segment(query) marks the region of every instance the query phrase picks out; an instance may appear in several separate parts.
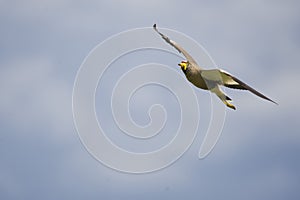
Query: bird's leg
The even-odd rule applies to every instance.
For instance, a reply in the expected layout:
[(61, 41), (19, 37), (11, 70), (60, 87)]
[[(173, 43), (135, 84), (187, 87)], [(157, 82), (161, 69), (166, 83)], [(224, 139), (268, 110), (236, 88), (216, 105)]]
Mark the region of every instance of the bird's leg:
[(219, 86), (216, 86), (211, 89), (209, 90), (214, 93), (215, 93), (226, 106), (232, 109), (236, 110), (235, 106), (234, 105), (230, 103), (231, 99), (232, 98), (230, 98), (223, 92)]

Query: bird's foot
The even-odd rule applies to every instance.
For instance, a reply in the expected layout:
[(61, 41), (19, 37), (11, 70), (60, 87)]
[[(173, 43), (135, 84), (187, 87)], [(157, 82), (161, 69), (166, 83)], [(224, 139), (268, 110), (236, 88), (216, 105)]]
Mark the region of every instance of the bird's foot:
[(235, 106), (227, 101), (225, 101), (226, 106), (234, 110), (236, 110)]

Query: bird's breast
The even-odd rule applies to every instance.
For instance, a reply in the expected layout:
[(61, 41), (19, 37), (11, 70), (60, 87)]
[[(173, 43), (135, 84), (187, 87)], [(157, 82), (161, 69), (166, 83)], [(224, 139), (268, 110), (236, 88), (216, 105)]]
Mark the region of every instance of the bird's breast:
[(208, 89), (204, 79), (202, 77), (200, 73), (200, 72), (187, 71), (185, 74), (187, 79), (194, 85), (199, 88), (207, 90)]

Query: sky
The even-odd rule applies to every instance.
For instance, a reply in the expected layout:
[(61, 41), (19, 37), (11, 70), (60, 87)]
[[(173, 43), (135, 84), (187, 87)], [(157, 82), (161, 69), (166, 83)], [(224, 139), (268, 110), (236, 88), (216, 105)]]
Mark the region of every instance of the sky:
[[(2, 94), (0, 100), (0, 199), (184, 199), (299, 199), (300, 173), (300, 134), (298, 129), (300, 109), (298, 102), (300, 95), (296, 88), (300, 83), (299, 55), (300, 51), (300, 2), (295, 0), (257, 1), (193, 1), (162, 1), (154, 0), (145, 2), (136, 0), (120, 1), (85, 1), (51, 0), (39, 1), (0, 1), (0, 90)], [(159, 27), (175, 30), (188, 36), (204, 47), (217, 66), (226, 70), (276, 101), (278, 106), (257, 97), (248, 92), (225, 89), (227, 94), (234, 100), (237, 111), (226, 109), (226, 117), (222, 133), (213, 151), (204, 159), (198, 159), (198, 152), (208, 125), (210, 114), (209, 103), (211, 98), (208, 92), (194, 88), (195, 93), (200, 102), (200, 119), (197, 135), (192, 145), (178, 160), (168, 167), (151, 173), (141, 174), (133, 174), (116, 171), (102, 164), (89, 153), (80, 138), (74, 123), (72, 108), (72, 92), (77, 73), (85, 59), (92, 50), (108, 38), (121, 32), (138, 28), (150, 28), (155, 22)], [(133, 66), (156, 60), (168, 65), (184, 77), (177, 65), (181, 60), (176, 51), (170, 47), (169, 52), (150, 50), (134, 52), (124, 56), (112, 64), (112, 68), (107, 71), (108, 77), (102, 81), (95, 96), (98, 120), (105, 130), (111, 130), (111, 140), (131, 151), (150, 151), (163, 145), (172, 137), (180, 123), (180, 112), (173, 94), (158, 86), (147, 86), (136, 92), (128, 104), (132, 119), (142, 127), (149, 123), (148, 109), (151, 105), (162, 104), (167, 114), (165, 126), (157, 141), (130, 142), (130, 138), (122, 136), (112, 118), (109, 101), (113, 83), (108, 82), (111, 78), (115, 80)], [(161, 46), (166, 45), (153, 30), (153, 36)], [(171, 82), (170, 77), (163, 77)], [(219, 106), (224, 107), (219, 100)]]

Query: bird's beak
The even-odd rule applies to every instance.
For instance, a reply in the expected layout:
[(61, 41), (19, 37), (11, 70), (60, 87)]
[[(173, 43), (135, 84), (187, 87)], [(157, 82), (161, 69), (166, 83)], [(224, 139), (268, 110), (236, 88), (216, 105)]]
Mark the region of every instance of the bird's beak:
[(187, 68), (187, 64), (185, 63), (179, 63), (178, 66), (179, 66), (184, 70), (188, 69)]

